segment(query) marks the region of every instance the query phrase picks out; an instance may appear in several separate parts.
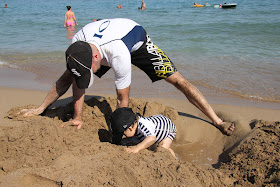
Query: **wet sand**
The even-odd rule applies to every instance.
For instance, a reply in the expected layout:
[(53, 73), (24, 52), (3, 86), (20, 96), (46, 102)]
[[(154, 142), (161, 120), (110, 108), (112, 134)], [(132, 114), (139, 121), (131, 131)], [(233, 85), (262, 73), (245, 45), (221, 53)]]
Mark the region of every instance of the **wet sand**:
[[(49, 74), (36, 71), (36, 73), (30, 71), (26, 71), (19, 69), (15, 69), (4, 67), (0, 67), (0, 86), (12, 88), (19, 88), (44, 91), (49, 91), (50, 88), (64, 71), (65, 71), (64, 66), (60, 65), (56, 71)], [(185, 97), (182, 93), (175, 89), (173, 85), (167, 84), (164, 80), (153, 83), (150, 80), (143, 72), (134, 67), (132, 75), (132, 82), (130, 92), (130, 97), (147, 98), (161, 98), (181, 100), (185, 100)], [(252, 98), (250, 99), (228, 94), (218, 92), (214, 90), (199, 86), (196, 85), (197, 87), (203, 94), (210, 103), (217, 104), (224, 104), (236, 106), (245, 106), (256, 108), (263, 108), (280, 110), (280, 103), (276, 102), (271, 102), (265, 101), (258, 99)], [(115, 88), (113, 76), (113, 71), (111, 70), (101, 78), (95, 77), (94, 84), (86, 91), (90, 93), (106, 94), (115, 95)]]

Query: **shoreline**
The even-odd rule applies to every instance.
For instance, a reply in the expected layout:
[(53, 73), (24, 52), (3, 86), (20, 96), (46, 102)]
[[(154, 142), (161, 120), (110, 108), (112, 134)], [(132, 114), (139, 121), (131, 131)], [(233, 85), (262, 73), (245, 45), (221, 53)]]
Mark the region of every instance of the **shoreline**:
[[(43, 91), (48, 92), (51, 87), (58, 78), (54, 76), (44, 79), (35, 73), (29, 72), (23, 70), (6, 67), (0, 67), (0, 87), (15, 88), (27, 90)], [(155, 83), (151, 83), (150, 79), (141, 71), (133, 71), (131, 87), (130, 92), (130, 97), (147, 98), (161, 98), (179, 100), (184, 100), (189, 103), (183, 94), (171, 85), (162, 80)], [(247, 107), (265, 108), (267, 109), (280, 110), (280, 103), (277, 102), (265, 101), (258, 99), (254, 99), (244, 98), (229, 94), (219, 93), (213, 90), (195, 85), (202, 93), (210, 104), (220, 104)], [(96, 93), (108, 95), (115, 95), (115, 88), (113, 79), (110, 77), (113, 77), (113, 73), (114, 72), (110, 71), (102, 77), (102, 79), (95, 77), (93, 86), (87, 89), (85, 93)], [(67, 92), (72, 92), (70, 88)]]

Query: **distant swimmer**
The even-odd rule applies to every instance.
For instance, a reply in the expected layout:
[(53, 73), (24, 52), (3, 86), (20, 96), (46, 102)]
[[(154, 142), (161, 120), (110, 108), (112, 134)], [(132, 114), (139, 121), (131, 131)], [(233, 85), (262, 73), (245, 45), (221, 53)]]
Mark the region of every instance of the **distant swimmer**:
[(146, 5), (144, 1), (145, 0), (142, 0), (141, 9), (141, 10), (145, 10), (146, 9)]
[(6, 3), (4, 8), (8, 8)]
[(74, 12), (71, 11), (71, 6), (66, 6), (68, 10), (65, 14), (64, 27), (69, 26), (67, 27), (74, 26), (75, 26), (75, 22), (77, 26), (78, 24), (76, 20)]
[(120, 8), (118, 9), (123, 8), (121, 4), (117, 5), (117, 8)]

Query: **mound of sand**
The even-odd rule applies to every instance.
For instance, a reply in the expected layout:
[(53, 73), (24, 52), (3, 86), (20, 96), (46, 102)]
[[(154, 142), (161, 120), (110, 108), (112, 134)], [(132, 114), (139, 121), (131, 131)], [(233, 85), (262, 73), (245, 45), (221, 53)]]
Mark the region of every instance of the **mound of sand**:
[(259, 120), (253, 120), (250, 125), (254, 129), (244, 139), (237, 143), (229, 150), (228, 159), (229, 161), (221, 165), (220, 169), (224, 170), (228, 170), (233, 178), (236, 180), (235, 184), (247, 186), (252, 185), (261, 186), (265, 186), (269, 184), (272, 186), (280, 186), (280, 163), (279, 165), (280, 157), (280, 122), (270, 122)]
[[(153, 151), (145, 150), (137, 154), (125, 154), (123, 147), (110, 144), (111, 134), (109, 129), (110, 117), (116, 106), (116, 98), (93, 97), (86, 101), (83, 107), (83, 115), (84, 125), (82, 129), (78, 130), (74, 127), (69, 126), (65, 128), (60, 127), (62, 123), (71, 119), (73, 112), (73, 104), (49, 108), (43, 115), (30, 118), (23, 118), (17, 114), (22, 108), (30, 108), (34, 106), (15, 107), (11, 109), (7, 117), (11, 121), (11, 125), (1, 127), (0, 134), (0, 186), (129, 186), (231, 186), (235, 184), (251, 184), (264, 185), (268, 183), (278, 185), (280, 177), (279, 168), (279, 123), (264, 123), (260, 121), (255, 121), (250, 124), (253, 129), (247, 136), (231, 144), (225, 143), (224, 145), (233, 145), (224, 152), (229, 161), (220, 163), (220, 167), (205, 169), (184, 160), (179, 161), (173, 158), (168, 151), (162, 148)], [(133, 98), (129, 102), (134, 111), (146, 116), (157, 114), (164, 114), (173, 120), (178, 129), (184, 129), (181, 125), (184, 118), (173, 108), (154, 102), (149, 102), (142, 99)], [(180, 147), (180, 140), (184, 140), (184, 133), (179, 133), (174, 143), (174, 147)], [(13, 121), (18, 122), (13, 125)]]

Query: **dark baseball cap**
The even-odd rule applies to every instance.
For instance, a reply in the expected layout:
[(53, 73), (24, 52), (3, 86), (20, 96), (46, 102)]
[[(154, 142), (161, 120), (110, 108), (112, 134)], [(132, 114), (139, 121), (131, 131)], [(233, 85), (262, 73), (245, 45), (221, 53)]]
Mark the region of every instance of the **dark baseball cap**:
[(92, 66), (92, 50), (90, 46), (87, 42), (79, 41), (77, 41), (69, 46), (65, 53), (66, 55), (66, 61), (67, 69), (74, 75), (77, 86), (81, 89), (89, 88), (92, 84), (94, 80), (94, 78), (93, 73), (91, 68)]
[(121, 142), (122, 137), (124, 133), (136, 120), (136, 115), (132, 110), (131, 108), (125, 107), (121, 107), (123, 108), (119, 108), (114, 111), (111, 117), (111, 123), (112, 135), (113, 135), (112, 139), (112, 143), (115, 144), (119, 145)]

